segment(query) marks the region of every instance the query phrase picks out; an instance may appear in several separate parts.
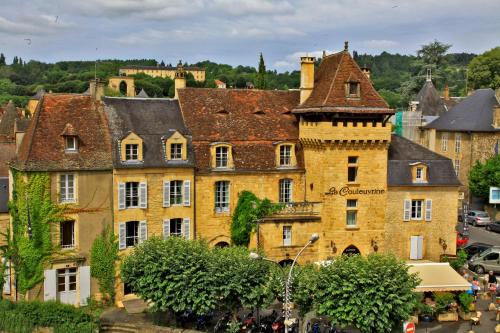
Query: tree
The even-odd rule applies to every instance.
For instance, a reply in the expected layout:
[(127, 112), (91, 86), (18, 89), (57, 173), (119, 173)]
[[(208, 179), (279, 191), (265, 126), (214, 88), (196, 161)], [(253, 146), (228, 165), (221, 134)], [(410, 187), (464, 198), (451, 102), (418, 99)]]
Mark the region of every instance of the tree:
[(417, 298), (413, 291), (420, 281), (416, 275), (408, 274), (408, 265), (391, 255), (371, 254), (366, 257), (357, 255), (353, 256), (341, 256), (329, 265), (321, 268), (317, 279), (318, 283), (315, 299), (318, 315), (329, 315), (335, 324), (342, 326), (355, 325), (362, 333), (398, 331), (399, 325), (413, 313), (417, 303)]
[(165, 64), (163, 60), (162, 60), (160, 64), (161, 67), (165, 67)]
[(447, 52), (451, 47), (453, 45), (449, 44), (442, 43), (436, 40), (435, 41), (425, 45), (422, 45), (421, 49), (417, 52), (417, 56), (422, 59), (423, 63), (427, 65), (431, 65), (432, 64), (437, 66), (441, 66), (445, 64), (446, 60), (445, 56)]
[(0, 53), (0, 66), (6, 65), (6, 59), (3, 53)]
[(500, 182), (500, 157), (497, 155), (490, 158), (483, 163), (477, 161), (470, 171), (469, 174), (469, 187), (473, 195), (480, 198), (487, 199), (489, 196), (489, 191), (490, 187), (499, 186)]
[(500, 87), (500, 46), (499, 46), (476, 57), (468, 64), (468, 81), (472, 89), (487, 88), (495, 89)]
[(260, 53), (260, 56), (258, 68), (258, 72), (256, 78), (256, 83), (255, 87), (258, 89), (267, 89), (267, 78), (266, 69), (262, 53)]

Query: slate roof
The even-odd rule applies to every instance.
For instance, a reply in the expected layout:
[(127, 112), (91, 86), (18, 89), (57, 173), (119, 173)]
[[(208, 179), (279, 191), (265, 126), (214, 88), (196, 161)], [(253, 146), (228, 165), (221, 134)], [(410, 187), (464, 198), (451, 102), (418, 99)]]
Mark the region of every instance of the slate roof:
[(149, 98), (148, 94), (146, 93), (144, 89), (140, 89), (142, 90), (139, 92), (140, 93), (136, 95), (136, 97), (141, 98)]
[(426, 81), (416, 96), (414, 101), (418, 101), (417, 111), (421, 111), (423, 116), (439, 116), (445, 113), (447, 109), (443, 100), (431, 81)]
[[(210, 144), (217, 142), (227, 142), (233, 144), (232, 151), (236, 171), (253, 170), (276, 170), (275, 159), (275, 143), (282, 141), (288, 141), (298, 143), (299, 134), (297, 118), (290, 112), (299, 102), (299, 91), (279, 91), (261, 90), (202, 88), (185, 88), (178, 91), (180, 105), (185, 122), (192, 134), (197, 166), (202, 171), (210, 171)], [(299, 169), (303, 169), (303, 160), (300, 145), (297, 145), (296, 154)]]
[[(91, 97), (78, 94), (45, 94), (40, 101), (36, 112), (21, 144), (18, 155), (12, 164), (14, 168), (27, 171), (51, 171), (74, 170), (112, 170), (111, 153), (111, 145), (104, 114)], [(78, 135), (78, 152), (65, 153), (65, 142), (62, 134), (69, 122)]]
[[(373, 87), (369, 79), (361, 70), (348, 51), (344, 50), (324, 57), (315, 75), (314, 83), (314, 87), (310, 96), (306, 101), (294, 109), (294, 113), (324, 112), (333, 113), (350, 113), (391, 114), (395, 112), (388, 105)], [(345, 86), (346, 82), (359, 82), (360, 86), (360, 98), (346, 97)]]
[(487, 89), (477, 89), (474, 93), (463, 100), (450, 110), (437, 119), (424, 127), (444, 131), (459, 131), (482, 132), (489, 132), (500, 131), (500, 129), (495, 129), (492, 125), (494, 108), (499, 105), (499, 103), (495, 96), (495, 91), (489, 88)]
[[(455, 173), (453, 164), (451, 160), (409, 140), (400, 136), (393, 134), (389, 148), (388, 159), (388, 186), (459, 186), (461, 185)], [(412, 183), (411, 163), (421, 162), (427, 165), (428, 169), (428, 183)]]
[(18, 113), (17, 109), (12, 101), (10, 101), (5, 108), (5, 110), (1, 121), (0, 122), (0, 135), (10, 136), (14, 136), (15, 122), (19, 117), (19, 113)]
[[(182, 115), (177, 100), (158, 98), (153, 99), (129, 98), (114, 98), (106, 97), (103, 100), (111, 134), (113, 151), (113, 164), (115, 168), (173, 167), (194, 167), (194, 160), (191, 137), (183, 122)], [(120, 144), (120, 140), (127, 136), (131, 131), (143, 139), (143, 163), (138, 163), (122, 162), (119, 149)], [(177, 131), (188, 139), (187, 161), (166, 161), (164, 141), (175, 132)]]

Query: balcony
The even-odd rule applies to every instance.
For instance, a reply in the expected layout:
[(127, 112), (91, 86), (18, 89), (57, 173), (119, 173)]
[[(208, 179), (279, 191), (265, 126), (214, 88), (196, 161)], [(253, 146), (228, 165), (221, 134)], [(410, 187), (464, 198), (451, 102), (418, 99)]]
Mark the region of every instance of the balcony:
[(268, 222), (291, 221), (303, 222), (312, 221), (320, 221), (321, 207), (321, 202), (291, 202), (291, 203), (283, 203), (281, 209), (270, 215), (266, 216), (262, 218), (262, 222)]

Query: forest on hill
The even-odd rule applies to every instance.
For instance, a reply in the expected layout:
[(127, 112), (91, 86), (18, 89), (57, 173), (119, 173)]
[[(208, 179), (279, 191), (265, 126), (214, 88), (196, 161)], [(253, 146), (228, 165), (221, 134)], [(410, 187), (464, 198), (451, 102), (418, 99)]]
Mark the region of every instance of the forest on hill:
[[(478, 57), (474, 54), (464, 53), (448, 53), (449, 45), (436, 41), (424, 46), (414, 55), (403, 55), (384, 52), (378, 55), (359, 54), (353, 50), (353, 56), (360, 66), (368, 66), (371, 70), (371, 78), (375, 87), (393, 108), (405, 108), (409, 100), (419, 89), (425, 80), (427, 70), (431, 68), (433, 80), (438, 90), (442, 90), (448, 84), (452, 96), (466, 95), (467, 68), (476, 63), (474, 71), (484, 71), (475, 75), (483, 81), (474, 79), (474, 74), (469, 67), (469, 88), (477, 88), (487, 85), (500, 85), (492, 81), (500, 81), (498, 71), (489, 74), (493, 79), (485, 79), (484, 62), (490, 63), (491, 59), (481, 59), (486, 56), (495, 58), (498, 64), (500, 46)], [(54, 63), (46, 63), (34, 60), (26, 61), (16, 55), (10, 63), (4, 55), (0, 53), (0, 106), (12, 99), (18, 106), (25, 106), (28, 99), (40, 89), (56, 92), (83, 93), (88, 87), (88, 82), (95, 77), (105, 79), (118, 74), (119, 68), (128, 65), (165, 66), (165, 62), (152, 59), (81, 61), (62, 61)], [(196, 82), (192, 76), (187, 76), (187, 85), (195, 87), (215, 87), (214, 79), (225, 81), (228, 87), (245, 88), (251, 82), (256, 88), (269, 89), (290, 89), (299, 87), (300, 79), (300, 71), (293, 71), (280, 73), (274, 70), (266, 70), (262, 55), (257, 68), (250, 66), (233, 66), (226, 64), (219, 64), (208, 60), (186, 65), (206, 68), (206, 82)], [(168, 78), (153, 78), (143, 74), (135, 75), (135, 85), (137, 90), (144, 89), (150, 97), (173, 97), (173, 81)]]

